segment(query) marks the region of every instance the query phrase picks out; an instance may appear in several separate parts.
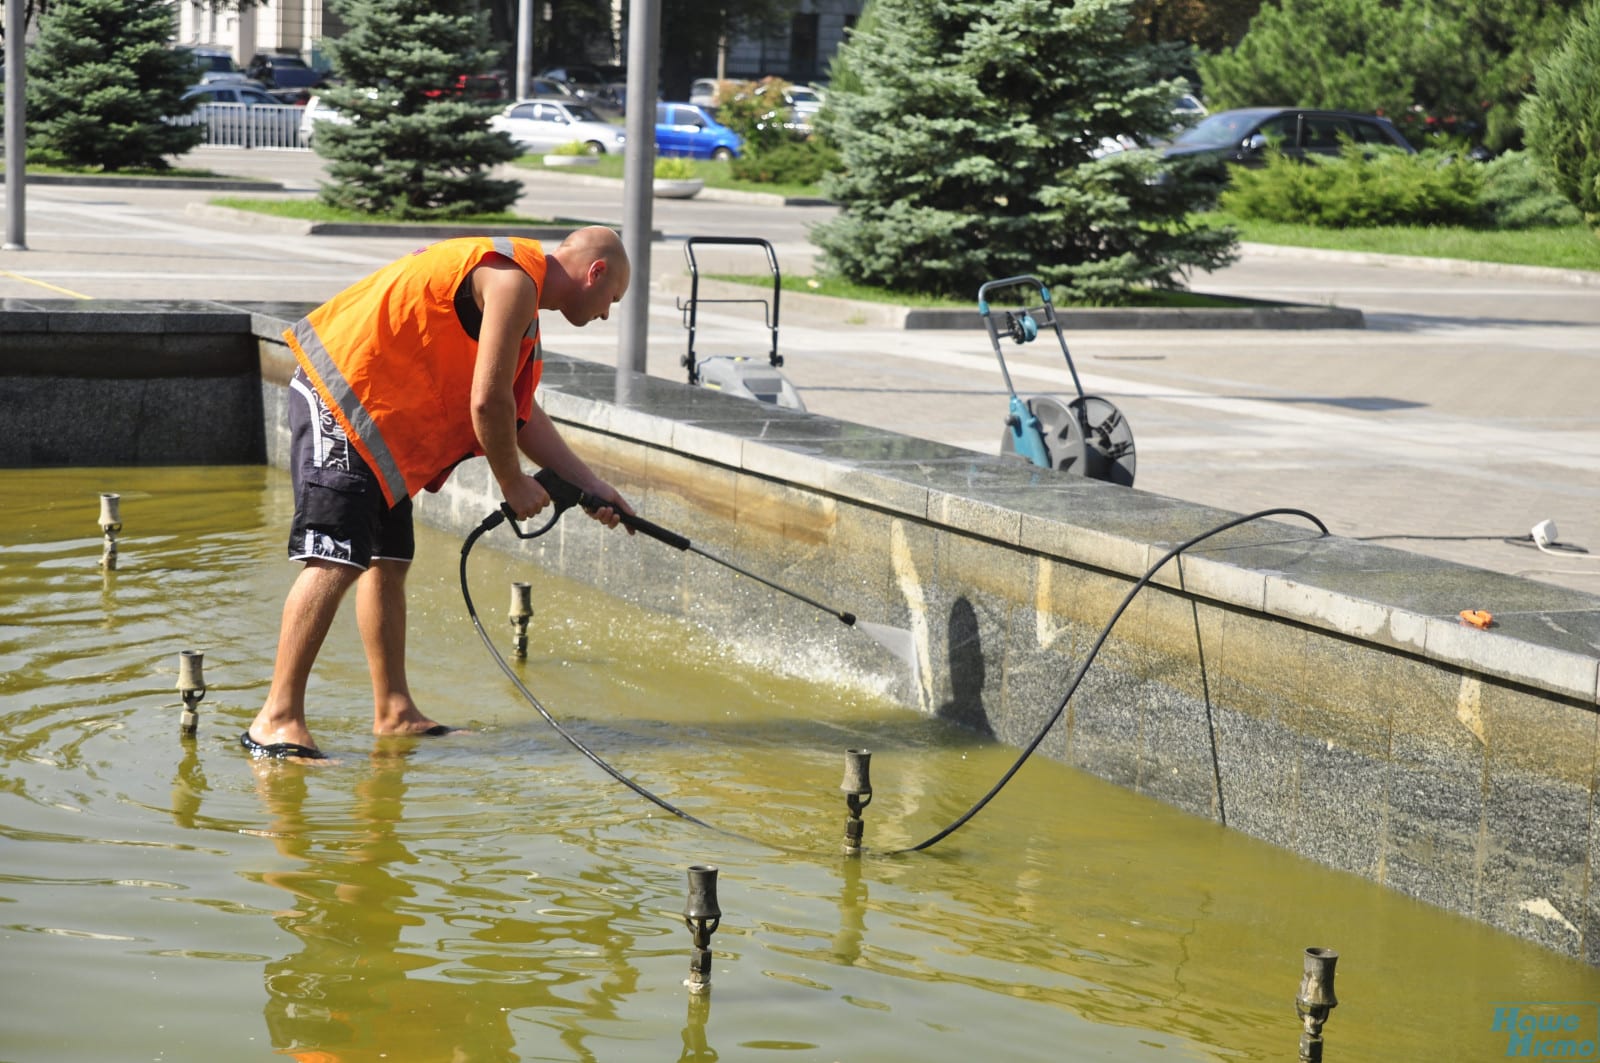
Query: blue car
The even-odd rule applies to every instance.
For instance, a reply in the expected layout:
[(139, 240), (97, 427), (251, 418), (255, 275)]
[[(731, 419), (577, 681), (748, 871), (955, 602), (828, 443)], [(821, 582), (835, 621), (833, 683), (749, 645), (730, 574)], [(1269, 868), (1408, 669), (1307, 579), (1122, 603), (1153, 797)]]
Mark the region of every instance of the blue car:
[(657, 156), (669, 156), (720, 159), (724, 160), (738, 157), (742, 148), (742, 138), (731, 129), (718, 123), (708, 108), (688, 103), (658, 103), (655, 130)]

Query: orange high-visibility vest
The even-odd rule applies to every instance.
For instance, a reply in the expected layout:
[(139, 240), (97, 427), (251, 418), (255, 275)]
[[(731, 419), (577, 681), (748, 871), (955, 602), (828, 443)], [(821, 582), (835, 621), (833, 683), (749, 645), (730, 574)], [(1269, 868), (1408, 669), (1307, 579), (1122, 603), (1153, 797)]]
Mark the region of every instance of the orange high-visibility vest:
[[(341, 292), (283, 333), (296, 358), (377, 478), (390, 506), (427, 486), (436, 491), (456, 463), (483, 452), (470, 419), (471, 387), (478, 345), (456, 315), (455, 296), (472, 270), (493, 254), (513, 260), (533, 281), (543, 297), (547, 263), (539, 242), (519, 237), (445, 239), (395, 262)], [(519, 423), (529, 417), (543, 362), (535, 354), (538, 335), (537, 312), (521, 342), (516, 372), (515, 400)]]

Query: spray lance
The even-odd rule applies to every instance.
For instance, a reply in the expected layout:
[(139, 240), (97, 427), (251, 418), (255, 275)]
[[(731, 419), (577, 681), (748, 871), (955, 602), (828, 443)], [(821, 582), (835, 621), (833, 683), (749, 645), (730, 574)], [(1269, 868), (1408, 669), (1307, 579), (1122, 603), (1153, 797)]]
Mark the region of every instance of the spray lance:
[[(907, 664), (916, 673), (916, 658), (912, 636), (909, 630), (859, 621), (854, 613), (835, 609), (808, 596), (736, 565), (697, 546), (686, 537), (639, 516), (618, 511), (622, 524), (631, 530), (643, 534), (677, 550), (691, 552), (828, 614), (847, 626), (866, 634)], [(565, 512), (575, 506), (589, 512), (612, 506), (610, 502), (583, 490), (548, 469), (541, 469), (534, 475), (551, 499), (555, 512), (540, 528), (524, 532), (509, 505), (505, 503), (480, 526), (480, 531), (486, 531), (507, 520), (518, 538), (533, 539), (548, 532)]]

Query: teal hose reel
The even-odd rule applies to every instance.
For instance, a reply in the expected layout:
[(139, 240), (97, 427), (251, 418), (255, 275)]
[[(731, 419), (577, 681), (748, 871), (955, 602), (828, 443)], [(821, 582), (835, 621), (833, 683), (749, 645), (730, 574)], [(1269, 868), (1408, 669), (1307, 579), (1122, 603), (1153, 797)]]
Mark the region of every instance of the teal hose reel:
[[(1008, 410), (1001, 439), (1001, 455), (1022, 457), (1039, 467), (1061, 471), (1132, 487), (1137, 464), (1133, 434), (1124, 416), (1108, 399), (1084, 394), (1048, 289), (1037, 277), (1025, 275), (986, 282), (978, 291), (978, 310), (984, 321), (1009, 394)], [(1052, 396), (1035, 396), (1024, 400), (1015, 389), (999, 340), (1003, 333), (1019, 346), (1037, 340), (1042, 326), (1052, 331), (1058, 339), (1077, 397), (1065, 402)], [(991, 307), (990, 292), (1021, 288), (1029, 299), (1037, 292), (1039, 303), (997, 313)]]

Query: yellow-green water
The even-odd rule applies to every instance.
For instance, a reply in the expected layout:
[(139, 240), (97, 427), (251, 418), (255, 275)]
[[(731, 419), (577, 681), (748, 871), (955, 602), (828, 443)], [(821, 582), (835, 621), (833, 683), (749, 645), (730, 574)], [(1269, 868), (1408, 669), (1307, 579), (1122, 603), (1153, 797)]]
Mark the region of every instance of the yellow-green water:
[[(235, 741), (263, 698), (283, 594), (296, 568), (282, 559), (288, 480), (273, 470), (242, 468), (0, 472), (0, 1060), (622, 1060), (965, 1061), (978, 1060), (1293, 1060), (1299, 1031), (1293, 1004), (1305, 946), (1337, 948), (1339, 1005), (1326, 1027), (1328, 1061), (1504, 1059), (1508, 1038), (1490, 1029), (1497, 1001), (1600, 1001), (1600, 974), (1586, 966), (1037, 758), (974, 823), (926, 855), (841, 858), (843, 750), (870, 747), (875, 798), (865, 814), (869, 850), (918, 842), (957, 816), (1010, 764), (1015, 752), (884, 702), (849, 676), (778, 677), (745, 666), (707, 634), (545, 574), (481, 544), (472, 556), (473, 595), (491, 633), (508, 650), (507, 587), (514, 578), (534, 582), (536, 613), (528, 661), (514, 666), (547, 707), (620, 769), (709, 822), (783, 847), (773, 849), (687, 824), (645, 804), (562, 743), (495, 668), (467, 619), (455, 577), (460, 541), (420, 528), (411, 612), (412, 685), (432, 715), (474, 730), (439, 741), (373, 739), (365, 668), (348, 609), (324, 653), (311, 690), (313, 732), (339, 762), (319, 769), (250, 763)], [(709, 1001), (689, 999), (685, 868), (716, 863), (723, 911)], [(175, 663), (181, 649), (203, 649), (208, 687), (196, 739), (180, 739)], [(98, 492), (122, 493), (120, 569), (99, 571)]]

